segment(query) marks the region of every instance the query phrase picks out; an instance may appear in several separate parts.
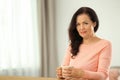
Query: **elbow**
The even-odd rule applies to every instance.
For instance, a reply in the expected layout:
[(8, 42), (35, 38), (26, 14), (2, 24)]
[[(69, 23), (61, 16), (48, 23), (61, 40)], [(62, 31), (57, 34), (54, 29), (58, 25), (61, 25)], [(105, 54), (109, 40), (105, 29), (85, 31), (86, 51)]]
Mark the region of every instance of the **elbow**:
[(106, 80), (108, 78), (104, 77), (100, 77), (100, 78), (96, 80)]
[(109, 75), (101, 74), (100, 78), (97, 80), (106, 80), (108, 76)]

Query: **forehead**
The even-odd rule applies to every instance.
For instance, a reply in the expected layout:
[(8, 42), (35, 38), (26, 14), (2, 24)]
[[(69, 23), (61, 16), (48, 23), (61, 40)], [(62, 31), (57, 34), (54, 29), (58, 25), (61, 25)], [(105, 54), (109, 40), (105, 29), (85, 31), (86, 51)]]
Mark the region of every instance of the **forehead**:
[(80, 14), (81, 15), (78, 15), (76, 20), (78, 21), (76, 22), (81, 21), (91, 21), (90, 17), (86, 14)]

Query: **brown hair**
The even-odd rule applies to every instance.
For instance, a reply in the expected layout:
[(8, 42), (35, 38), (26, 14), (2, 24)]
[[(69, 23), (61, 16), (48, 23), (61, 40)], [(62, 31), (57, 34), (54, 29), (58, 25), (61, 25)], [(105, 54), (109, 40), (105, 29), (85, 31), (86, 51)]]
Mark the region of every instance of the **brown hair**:
[(76, 19), (78, 16), (79, 15), (84, 13), (85, 14), (86, 14), (90, 17), (91, 21), (96, 22), (96, 26), (94, 28), (94, 32), (96, 32), (99, 26), (99, 21), (95, 11), (92, 9), (88, 7), (82, 7), (78, 9), (74, 14), (71, 20), (70, 25), (68, 31), (69, 35), (69, 39), (71, 43), (70, 42), (72, 56), (76, 56), (79, 50), (79, 46), (82, 44), (83, 40), (83, 39), (79, 34), (76, 28)]

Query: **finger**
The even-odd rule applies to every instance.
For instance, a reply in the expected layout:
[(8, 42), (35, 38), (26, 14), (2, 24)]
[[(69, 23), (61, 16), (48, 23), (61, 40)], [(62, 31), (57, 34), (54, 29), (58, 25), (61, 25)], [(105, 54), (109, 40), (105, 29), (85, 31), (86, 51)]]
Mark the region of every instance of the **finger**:
[(71, 74), (73, 72), (70, 70), (63, 70), (62, 73), (65, 74)]
[(62, 77), (62, 74), (57, 73), (56, 76), (58, 77)]
[(58, 72), (55, 74), (62, 75), (62, 72)]
[(74, 69), (72, 68), (65, 68), (62, 70), (71, 71)]
[(62, 70), (57, 70), (56, 72), (58, 73), (62, 73)]
[(57, 67), (57, 69), (62, 69), (62, 67)]
[(62, 70), (56, 70), (56, 73), (58, 73), (62, 74)]
[(62, 74), (62, 76), (67, 77), (72, 77), (72, 75), (70, 74)]

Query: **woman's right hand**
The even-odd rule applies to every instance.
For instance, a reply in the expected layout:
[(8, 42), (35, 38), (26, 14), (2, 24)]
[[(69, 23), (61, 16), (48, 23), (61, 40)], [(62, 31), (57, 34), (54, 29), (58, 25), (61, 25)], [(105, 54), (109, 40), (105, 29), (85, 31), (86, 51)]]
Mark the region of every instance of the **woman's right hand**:
[(57, 78), (62, 79), (63, 79), (62, 72), (62, 67), (58, 67), (56, 70), (56, 74)]

